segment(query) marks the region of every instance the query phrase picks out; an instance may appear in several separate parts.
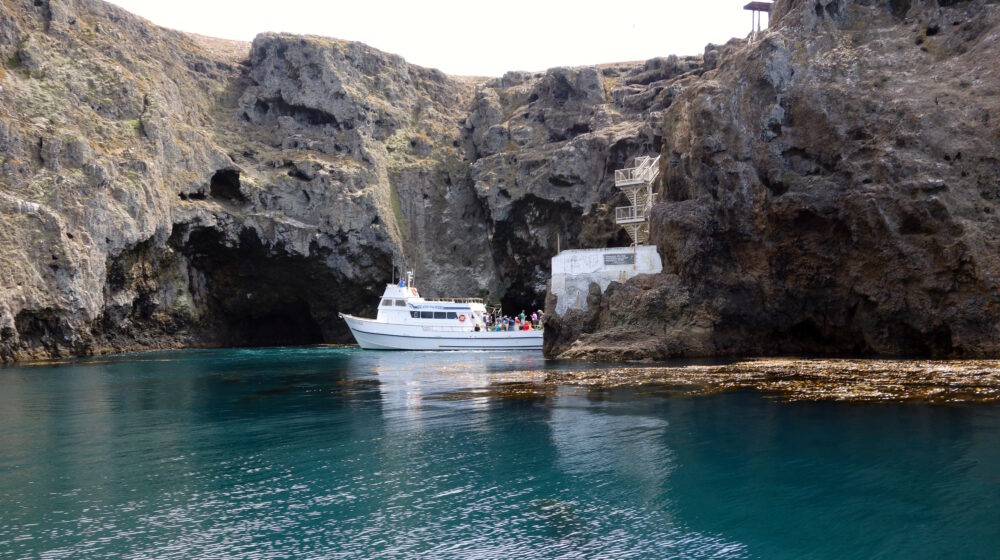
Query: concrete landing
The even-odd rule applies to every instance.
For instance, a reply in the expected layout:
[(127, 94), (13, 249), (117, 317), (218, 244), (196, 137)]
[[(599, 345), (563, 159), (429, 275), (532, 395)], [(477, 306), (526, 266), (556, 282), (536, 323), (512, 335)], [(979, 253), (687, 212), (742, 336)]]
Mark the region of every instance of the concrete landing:
[(639, 274), (662, 273), (662, 263), (655, 246), (649, 245), (642, 245), (634, 248), (612, 248), (569, 250), (563, 251), (552, 258), (551, 292), (557, 296), (556, 315), (562, 315), (571, 309), (585, 310), (590, 283), (597, 283), (603, 292), (612, 281), (623, 282)]

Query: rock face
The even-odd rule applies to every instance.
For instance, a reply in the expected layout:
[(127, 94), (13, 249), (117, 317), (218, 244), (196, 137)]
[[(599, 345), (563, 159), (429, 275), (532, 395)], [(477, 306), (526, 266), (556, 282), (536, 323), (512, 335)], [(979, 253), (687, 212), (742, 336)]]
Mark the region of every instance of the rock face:
[(568, 357), (628, 358), (779, 354), (870, 354), (948, 357), (1000, 355), (1000, 66), (1000, 5), (995, 2), (953, 1), (778, 0), (772, 29), (752, 44), (736, 43), (706, 49), (706, 73), (678, 95), (663, 117), (661, 202), (653, 209), (652, 236), (663, 258), (665, 273), (611, 286), (604, 294), (593, 293), (589, 310), (552, 321), (546, 340), (547, 354)]
[(372, 313), (382, 285), (392, 279), (394, 263), (414, 270), (424, 295), (481, 295), (512, 308), (541, 305), (557, 235), (564, 246), (616, 242), (620, 237), (607, 218), (606, 204), (615, 197), (606, 175), (638, 149), (658, 150), (661, 114), (678, 90), (665, 88), (665, 80), (699, 69), (700, 57), (656, 59), (644, 63), (509, 74), (498, 80), (450, 77), (354, 42), (264, 33), (250, 45), (163, 30), (112, 5), (93, 0), (0, 0), (0, 356), (3, 360), (189, 345), (303, 343), (350, 340), (337, 312)]
[(785, 352), (981, 355), (1000, 351), (997, 315), (998, 85), (998, 9), (995, 2), (781, 1), (775, 6), (775, 28), (752, 45), (740, 40), (706, 48), (704, 56), (511, 74), (495, 79), (450, 77), (360, 44), (321, 38), (263, 33), (248, 45), (164, 30), (98, 0), (0, 0), (0, 359), (13, 359), (190, 345), (305, 343), (348, 340), (337, 312), (370, 313), (395, 264), (414, 270), (424, 295), (476, 295), (502, 302), (509, 313), (541, 306), (555, 249), (625, 245), (628, 237), (613, 225), (613, 208), (625, 201), (613, 186), (612, 172), (637, 154), (663, 153), (663, 182), (651, 229), (666, 271), (590, 293), (588, 312), (552, 321), (545, 337), (548, 355), (653, 357)]
[(582, 68), (558, 68), (535, 74), (512, 72), (478, 87), (470, 116), (466, 121), (472, 161), (470, 176), (491, 225), (489, 239), (496, 266), (500, 270), (505, 307), (514, 311), (537, 309), (543, 306), (551, 259), (558, 249), (628, 245), (628, 236), (614, 225), (614, 206), (627, 203), (613, 184), (613, 171), (624, 166), (634, 156), (660, 150), (663, 110), (701, 72), (701, 58), (673, 56), (636, 65), (612, 65)]

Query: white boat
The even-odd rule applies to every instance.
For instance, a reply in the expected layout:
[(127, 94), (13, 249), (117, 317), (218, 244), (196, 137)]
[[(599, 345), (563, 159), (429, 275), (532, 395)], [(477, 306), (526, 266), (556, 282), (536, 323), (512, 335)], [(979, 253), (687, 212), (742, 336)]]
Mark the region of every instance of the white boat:
[(384, 350), (538, 350), (542, 348), (543, 330), (497, 331), (487, 330), (485, 324), (487, 310), (483, 300), (475, 298), (422, 298), (415, 287), (401, 283), (387, 285), (380, 302), (376, 319), (367, 319), (342, 313), (338, 315), (345, 320), (361, 348)]

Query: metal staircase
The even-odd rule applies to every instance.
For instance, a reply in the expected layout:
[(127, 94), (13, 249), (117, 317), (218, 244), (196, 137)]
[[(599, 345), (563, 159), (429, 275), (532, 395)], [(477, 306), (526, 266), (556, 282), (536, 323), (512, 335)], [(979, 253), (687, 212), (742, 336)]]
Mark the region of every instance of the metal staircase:
[(628, 233), (634, 245), (641, 245), (648, 241), (649, 235), (649, 214), (654, 201), (654, 196), (652, 185), (659, 173), (659, 157), (640, 156), (635, 158), (633, 167), (623, 169), (615, 171), (615, 185), (625, 193), (631, 206), (616, 207), (616, 224), (621, 225)]

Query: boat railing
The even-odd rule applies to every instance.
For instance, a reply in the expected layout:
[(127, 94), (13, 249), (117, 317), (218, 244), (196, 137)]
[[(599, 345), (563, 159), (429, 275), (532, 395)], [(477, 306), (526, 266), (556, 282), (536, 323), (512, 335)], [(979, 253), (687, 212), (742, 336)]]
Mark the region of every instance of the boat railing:
[(429, 302), (440, 302), (463, 303), (473, 303), (484, 304), (484, 300), (480, 298), (454, 298), (450, 297), (434, 298), (426, 298), (426, 297), (422, 300)]
[[(468, 333), (475, 332), (486, 332), (499, 334), (502, 333), (521, 332), (520, 329), (502, 330), (496, 331), (491, 328), (485, 329), (480, 328), (480, 331), (475, 331), (474, 327), (456, 326), (439, 326), (425, 325), (421, 328), (426, 332), (464, 332)], [(540, 331), (544, 329), (538, 328), (532, 327), (531, 331)]]
[(422, 326), (423, 331), (438, 332), (473, 332), (473, 328), (469, 327), (459, 326), (437, 326), (426, 325)]

